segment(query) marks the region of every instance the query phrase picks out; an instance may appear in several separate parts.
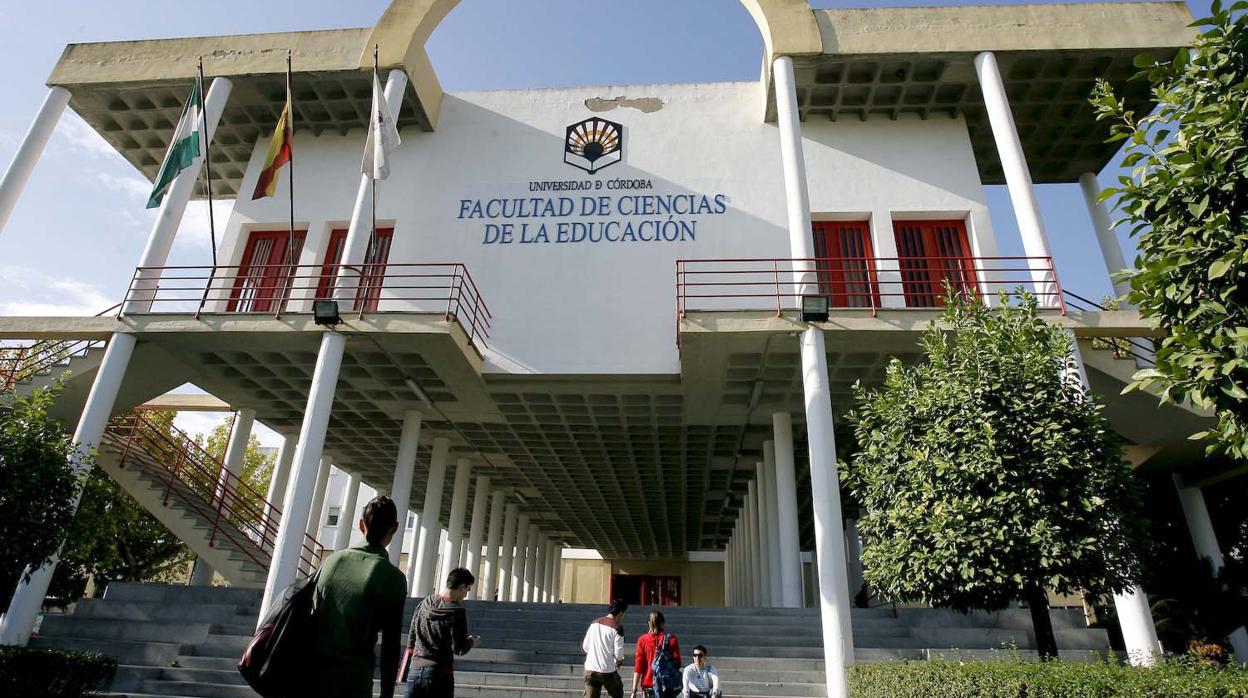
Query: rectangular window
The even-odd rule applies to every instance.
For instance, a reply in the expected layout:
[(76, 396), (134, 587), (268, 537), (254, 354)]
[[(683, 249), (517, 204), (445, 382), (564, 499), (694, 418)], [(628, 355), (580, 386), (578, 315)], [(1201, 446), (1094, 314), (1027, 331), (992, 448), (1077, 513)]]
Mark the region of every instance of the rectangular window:
[(973, 258), (964, 220), (932, 220), (928, 221), (895, 221), (894, 226), (903, 290), (908, 307), (942, 307), (945, 293), (944, 284), (946, 279), (956, 292), (977, 293), (977, 281)]
[[(355, 310), (376, 311), (379, 300), (393, 235), (393, 228), (377, 228), (376, 236), (371, 239), (366, 255), (360, 288), (356, 295)], [(340, 263), (344, 253), (348, 229), (335, 229), (331, 232), (317, 290), (317, 299), (331, 299), (341, 265)]]
[(821, 293), (828, 296), (832, 307), (879, 307), (879, 291), (868, 221), (816, 221), (812, 224), (818, 273)]
[(326, 524), (328, 526), (337, 526), (339, 521), (341, 508), (340, 506), (330, 506), (328, 512)]
[(280, 304), (289, 297), (291, 282), (292, 266), (297, 263), (307, 231), (296, 231), (293, 243), (288, 230), (274, 231), (252, 231), (247, 242), (227, 307), (228, 312), (277, 312)]

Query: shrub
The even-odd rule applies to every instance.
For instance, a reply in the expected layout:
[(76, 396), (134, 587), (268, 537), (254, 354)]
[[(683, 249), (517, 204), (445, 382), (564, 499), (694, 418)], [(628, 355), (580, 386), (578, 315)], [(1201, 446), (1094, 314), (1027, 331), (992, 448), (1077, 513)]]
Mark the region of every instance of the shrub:
[(116, 660), (101, 653), (11, 646), (0, 646), (0, 695), (27, 698), (76, 698), (98, 694), (109, 686), (117, 668)]
[(1213, 669), (1185, 659), (1166, 661), (1154, 668), (1130, 667), (1111, 660), (1088, 663), (1004, 661), (963, 663), (944, 661), (907, 662), (859, 665), (851, 667), (849, 681), (854, 698), (1248, 698), (1248, 670), (1241, 668)]

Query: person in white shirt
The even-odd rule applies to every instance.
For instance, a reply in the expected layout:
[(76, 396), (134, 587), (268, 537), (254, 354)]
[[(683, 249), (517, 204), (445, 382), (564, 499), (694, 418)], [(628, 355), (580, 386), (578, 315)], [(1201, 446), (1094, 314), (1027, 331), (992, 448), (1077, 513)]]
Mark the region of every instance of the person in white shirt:
[(623, 599), (616, 599), (609, 604), (608, 615), (597, 619), (590, 624), (582, 643), (582, 648), (586, 655), (584, 667), (584, 698), (599, 698), (604, 689), (610, 698), (623, 698), (623, 685), (618, 671), (624, 660), (624, 631), (622, 621), (628, 605)]
[(720, 681), (717, 671), (708, 661), (706, 648), (701, 645), (696, 645), (693, 651), (694, 662), (683, 669), (683, 690), (682, 697), (687, 698), (722, 698), (722, 693)]

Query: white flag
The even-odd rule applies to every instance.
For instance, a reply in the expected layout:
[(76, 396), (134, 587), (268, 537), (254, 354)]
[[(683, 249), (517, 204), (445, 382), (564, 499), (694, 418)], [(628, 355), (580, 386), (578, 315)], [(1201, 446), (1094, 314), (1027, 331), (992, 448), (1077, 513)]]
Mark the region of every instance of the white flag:
[(375, 180), (387, 178), (390, 172), (389, 163), (389, 152), (402, 143), (394, 119), (389, 110), (378, 76), (374, 72), (372, 108), (361, 172)]

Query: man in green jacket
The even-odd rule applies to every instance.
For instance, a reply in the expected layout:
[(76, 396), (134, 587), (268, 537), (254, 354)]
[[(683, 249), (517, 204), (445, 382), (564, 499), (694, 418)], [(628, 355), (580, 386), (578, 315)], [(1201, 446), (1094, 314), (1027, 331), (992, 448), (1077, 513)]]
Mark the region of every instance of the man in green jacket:
[(398, 513), (395, 503), (386, 496), (377, 496), (366, 505), (358, 526), (367, 538), (364, 545), (335, 552), (322, 564), (314, 598), (314, 615), (317, 629), (315, 656), (309, 658), (308, 686), (318, 695), (336, 698), (371, 698), (375, 662), (374, 649), (379, 632), (381, 636), (380, 678), (382, 698), (393, 698), (400, 659), (403, 613), (407, 587), (405, 575), (390, 563), (386, 548), (398, 527)]

